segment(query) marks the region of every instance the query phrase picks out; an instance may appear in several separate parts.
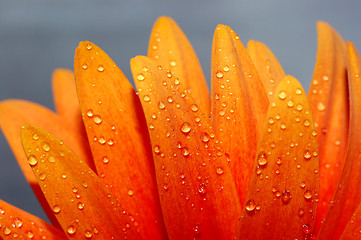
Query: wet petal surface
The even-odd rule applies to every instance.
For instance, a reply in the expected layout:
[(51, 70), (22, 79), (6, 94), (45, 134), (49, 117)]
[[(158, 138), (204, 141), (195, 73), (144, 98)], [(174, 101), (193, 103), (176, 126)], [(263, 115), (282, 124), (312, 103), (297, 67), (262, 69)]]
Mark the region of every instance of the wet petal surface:
[(296, 79), (287, 75), (280, 83), (275, 92), (275, 96), (270, 105), (267, 116), (267, 121), (264, 127), (255, 163), (251, 184), (241, 219), (239, 239), (302, 239), (311, 237), (316, 209), (316, 203), (318, 196), (318, 171), (317, 140), (309, 105), (304, 91)]
[[(140, 73), (145, 77), (135, 81), (145, 114), (151, 138), (160, 199), (169, 239), (232, 239), (236, 238), (240, 210), (240, 206), (233, 177), (229, 168), (226, 156), (219, 142), (215, 137), (208, 123), (208, 119), (199, 108), (190, 95), (170, 72), (164, 71), (152, 59), (145, 57), (137, 57), (131, 60), (131, 67), (135, 79)], [(227, 211), (224, 211), (224, 206), (227, 206)]]

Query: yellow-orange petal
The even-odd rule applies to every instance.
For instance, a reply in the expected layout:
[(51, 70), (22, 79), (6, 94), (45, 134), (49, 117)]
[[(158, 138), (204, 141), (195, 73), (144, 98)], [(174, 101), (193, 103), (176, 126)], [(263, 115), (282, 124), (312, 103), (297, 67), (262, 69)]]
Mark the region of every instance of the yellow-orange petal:
[(320, 189), (319, 200), (316, 218), (315, 232), (317, 232), (321, 226), (321, 222), (324, 218), (330, 202), (335, 191), (345, 158), (347, 146), (349, 113), (348, 95), (346, 69), (346, 60), (345, 58), (346, 50), (344, 41), (334, 29), (326, 23), (322, 22), (317, 22), (318, 38), (318, 47), (317, 56), (313, 78), (308, 95), (315, 123), (318, 136), (320, 167)]
[(251, 184), (241, 219), (239, 239), (308, 239), (312, 234), (318, 194), (318, 170), (317, 141), (312, 116), (306, 94), (296, 79), (290, 76), (286, 76), (276, 89), (274, 98), (270, 104), (267, 116), (267, 121), (264, 127), (255, 163)]
[(210, 105), (210, 98), (207, 85), (201, 66), (195, 53), (191, 45), (186, 36), (173, 19), (163, 16), (158, 19), (154, 25), (151, 35), (148, 50), (148, 56), (151, 58), (156, 60), (163, 68), (168, 70), (179, 79), (182, 84), (189, 90), (201, 110), (209, 117)]
[(5, 240), (6, 239), (40, 239), (57, 240), (68, 239), (62, 231), (35, 216), (28, 213), (9, 204), (2, 200), (0, 200), (0, 238)]
[[(208, 123), (208, 119), (194, 101), (187, 90), (180, 84), (179, 80), (157, 66), (157, 62), (149, 58), (140, 56), (131, 60), (131, 67), (134, 78), (141, 73), (145, 78), (141, 80), (136, 80), (136, 84), (146, 118), (152, 143), (159, 194), (165, 222), (169, 239), (235, 239), (237, 232), (239, 215), (241, 210), (233, 177), (227, 162), (227, 158), (218, 141), (215, 137)], [(224, 206), (228, 206), (225, 212)]]
[(327, 213), (325, 222), (323, 224), (320, 231), (319, 239), (339, 239), (346, 225), (349, 221), (353, 213), (361, 202), (361, 192), (358, 187), (361, 180), (361, 145), (359, 140), (361, 132), (361, 60), (360, 56), (355, 47), (352, 43), (348, 42), (347, 47), (347, 65), (349, 89), (350, 118), (348, 146), (347, 155), (335, 194), (332, 200), (332, 204)]
[(53, 133), (54, 135), (63, 139), (65, 143), (72, 147), (72, 150), (86, 162), (90, 166), (94, 165), (91, 157), (89, 154), (88, 148), (84, 142), (82, 137), (77, 134), (70, 128), (63, 124), (62, 118), (51, 111), (37, 104), (21, 100), (7, 100), (0, 103), (0, 126), (23, 172), (49, 218), (55, 226), (58, 226), (56, 219), (52, 214), (50, 208), (47, 203), (30, 168), (22, 148), (20, 130), (23, 125), (27, 124), (37, 125)]
[(252, 60), (262, 81), (264, 87), (270, 102), (272, 99), (274, 91), (279, 83), (285, 76), (285, 74), (282, 67), (270, 49), (264, 44), (258, 41), (250, 40), (247, 45), (247, 52)]
[(116, 197), (122, 201), (123, 207), (136, 215), (140, 233), (145, 239), (161, 239), (165, 237), (165, 233), (157, 189), (150, 143), (144, 116), (139, 99), (134, 89), (122, 72), (103, 50), (91, 42), (81, 42), (76, 50), (74, 67), (77, 87), (83, 118), (98, 174)]
[(93, 235), (103, 239), (126, 238), (141, 239), (137, 231), (136, 216), (131, 216), (129, 212), (125, 209), (121, 205), (97, 175), (73, 152), (59, 139), (44, 130), (30, 126), (23, 126), (21, 133), (23, 145), (28, 161), (53, 212), (67, 236), (83, 239), (88, 235)]
[(211, 123), (216, 135), (223, 144), (225, 152), (229, 155), (231, 160), (229, 165), (234, 176), (241, 204), (243, 205), (247, 194), (247, 190), (251, 179), (254, 160), (256, 154), (258, 141), (264, 122), (268, 106), (268, 99), (259, 76), (238, 36), (231, 28), (223, 25), (218, 25), (215, 31), (213, 42), (212, 57), (212, 110)]

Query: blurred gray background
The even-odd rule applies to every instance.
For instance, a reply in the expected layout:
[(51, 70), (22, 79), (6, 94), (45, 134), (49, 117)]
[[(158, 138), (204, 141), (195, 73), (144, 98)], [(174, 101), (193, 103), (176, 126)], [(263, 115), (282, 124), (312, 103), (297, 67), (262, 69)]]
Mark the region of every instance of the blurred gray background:
[[(53, 109), (50, 78), (53, 70), (59, 67), (72, 69), (74, 50), (80, 41), (87, 40), (94, 42), (106, 51), (131, 80), (129, 59), (137, 55), (146, 55), (148, 40), (153, 23), (161, 14), (174, 18), (186, 33), (197, 53), (208, 81), (210, 77), (211, 46), (214, 28), (220, 23), (231, 26), (239, 35), (244, 44), (251, 39), (262, 41), (270, 47), (284, 68), (285, 72), (298, 78), (307, 90), (312, 76), (316, 51), (316, 34), (315, 23), (319, 20), (327, 21), (338, 30), (345, 40), (352, 40), (361, 51), (361, 1), (317, 0), (288, 1), (284, 0), (256, 0), (252, 1), (238, 0), (185, 0), (181, 1), (169, 0), (100, 1), (84, 0), (62, 1), (38, 0), (0, 0), (0, 100), (11, 98), (27, 99), (41, 104)], [(31, 190), (24, 178), (3, 136), (0, 134), (0, 197), (18, 207), (44, 218), (45, 216)]]

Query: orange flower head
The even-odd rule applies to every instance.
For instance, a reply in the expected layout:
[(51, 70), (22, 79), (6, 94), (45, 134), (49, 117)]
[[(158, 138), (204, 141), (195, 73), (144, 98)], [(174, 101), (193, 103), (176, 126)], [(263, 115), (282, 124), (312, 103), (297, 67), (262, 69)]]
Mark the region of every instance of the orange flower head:
[(178, 25), (169, 17), (161, 17), (156, 21), (151, 34), (147, 56), (136, 56), (130, 62), (136, 90), (106, 53), (90, 41), (81, 42), (75, 52), (74, 72), (60, 68), (53, 73), (53, 87), (56, 112), (23, 100), (7, 100), (0, 103), (0, 125), (24, 173), (50, 220), (50, 224), (5, 202), (0, 199), (0, 238), (6, 239), (253, 239), (361, 239), (361, 193), (358, 189), (361, 178), (361, 145), (358, 139), (361, 132), (361, 58), (352, 42), (345, 43), (336, 31), (326, 23), (318, 22), (318, 50), (314, 74), (308, 95), (294, 77), (285, 74), (280, 64), (265, 44), (251, 40), (245, 48), (237, 34), (228, 26), (218, 25), (215, 31), (212, 50), (211, 94), (209, 94), (205, 78), (193, 48)]

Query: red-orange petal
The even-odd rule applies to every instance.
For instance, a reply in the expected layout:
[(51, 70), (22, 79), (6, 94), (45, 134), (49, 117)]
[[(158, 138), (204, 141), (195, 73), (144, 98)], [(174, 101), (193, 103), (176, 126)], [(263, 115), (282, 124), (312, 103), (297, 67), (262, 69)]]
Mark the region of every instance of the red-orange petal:
[(211, 123), (216, 135), (223, 144), (225, 152), (230, 156), (230, 167), (235, 179), (237, 189), (241, 204), (243, 205), (247, 194), (247, 190), (251, 179), (254, 160), (256, 153), (258, 140), (263, 126), (267, 111), (268, 105), (268, 99), (259, 76), (238, 36), (231, 28), (223, 25), (218, 25), (215, 31), (213, 42), (212, 59), (212, 110)]
[(163, 223), (154, 170), (154, 165), (149, 138), (144, 116), (139, 99), (134, 89), (122, 72), (103, 50), (91, 42), (81, 42), (76, 50), (74, 67), (78, 92), (83, 118), (98, 174), (116, 197), (122, 200), (123, 207), (136, 215), (140, 233), (145, 239), (160, 239), (165, 238), (165, 231)]
[(58, 226), (56, 219), (52, 214), (49, 207), (28, 164), (24, 153), (22, 147), (20, 131), (21, 127), (26, 124), (39, 126), (51, 132), (56, 136), (63, 139), (65, 143), (72, 147), (72, 150), (86, 162), (90, 166), (92, 166), (93, 161), (89, 155), (88, 148), (82, 137), (76, 134), (72, 129), (67, 127), (63, 122), (62, 118), (51, 111), (37, 104), (21, 100), (7, 100), (0, 103), (0, 126), (23, 172), (25, 176), (39, 200), (42, 206), (50, 219), (55, 226)]
[(361, 58), (355, 47), (352, 43), (348, 42), (347, 47), (347, 52), (348, 56), (347, 60), (348, 81), (349, 85), (350, 115), (348, 147), (347, 154), (336, 192), (332, 201), (332, 206), (327, 213), (325, 222), (323, 224), (320, 231), (319, 239), (339, 239), (346, 225), (349, 221), (357, 207), (361, 202), (361, 191), (359, 191), (359, 184), (361, 181), (361, 146), (360, 142), (361, 128), (361, 83), (360, 79), (361, 73)]
[[(215, 138), (208, 123), (208, 119), (201, 111), (188, 92), (170, 72), (163, 71), (161, 67), (157, 67), (157, 62), (147, 57), (137, 57), (131, 60), (131, 67), (146, 118), (153, 147), (153, 153), (159, 193), (165, 222), (169, 239), (235, 239), (237, 232), (239, 215), (241, 210), (233, 177), (227, 162), (227, 158), (219, 143)], [(145, 78), (137, 79), (140, 74)], [(228, 210), (223, 210), (226, 205)]]
[(201, 66), (195, 53), (191, 45), (186, 36), (173, 19), (163, 16), (158, 19), (154, 25), (151, 35), (148, 50), (148, 56), (154, 59), (165, 69), (169, 70), (174, 76), (178, 77), (180, 81), (190, 92), (192, 96), (196, 101), (200, 109), (209, 117), (210, 105), (210, 98), (207, 85)]
[(57, 240), (68, 239), (62, 231), (35, 216), (30, 214), (7, 203), (0, 199), (0, 239), (40, 239)]
[(360, 203), (356, 210), (353, 214), (351, 218), (348, 222), (340, 238), (340, 240), (350, 240), (361, 239), (361, 205)]
[(335, 191), (345, 158), (347, 146), (349, 113), (348, 107), (348, 95), (346, 69), (346, 57), (345, 59), (346, 50), (344, 41), (334, 29), (326, 23), (322, 22), (318, 22), (317, 26), (318, 32), (318, 47), (317, 56), (313, 78), (308, 95), (315, 123), (318, 136), (320, 167), (320, 187), (319, 200), (316, 218), (315, 232), (317, 232), (321, 226), (321, 221), (325, 216), (330, 202)]
[(272, 99), (274, 91), (279, 83), (285, 76), (285, 74), (282, 67), (270, 49), (264, 44), (258, 41), (250, 40), (247, 45), (247, 52), (252, 60), (262, 81), (264, 87), (270, 102)]
[(122, 239), (126, 238), (141, 239), (138, 232), (136, 221), (136, 216), (131, 216), (129, 212), (120, 205), (100, 178), (73, 152), (60, 140), (44, 130), (30, 126), (23, 126), (21, 133), (24, 150), (27, 156), (28, 161), (53, 212), (68, 238), (74, 237), (78, 239), (83, 239), (89, 236), (95, 236), (102, 239)]
[(303, 239), (311, 237), (313, 228), (318, 192), (318, 170), (317, 141), (312, 116), (306, 94), (296, 79), (287, 75), (276, 88), (275, 95), (270, 105), (267, 116), (267, 121), (264, 127), (261, 140), (259, 146), (249, 192), (240, 223), (240, 239)]

